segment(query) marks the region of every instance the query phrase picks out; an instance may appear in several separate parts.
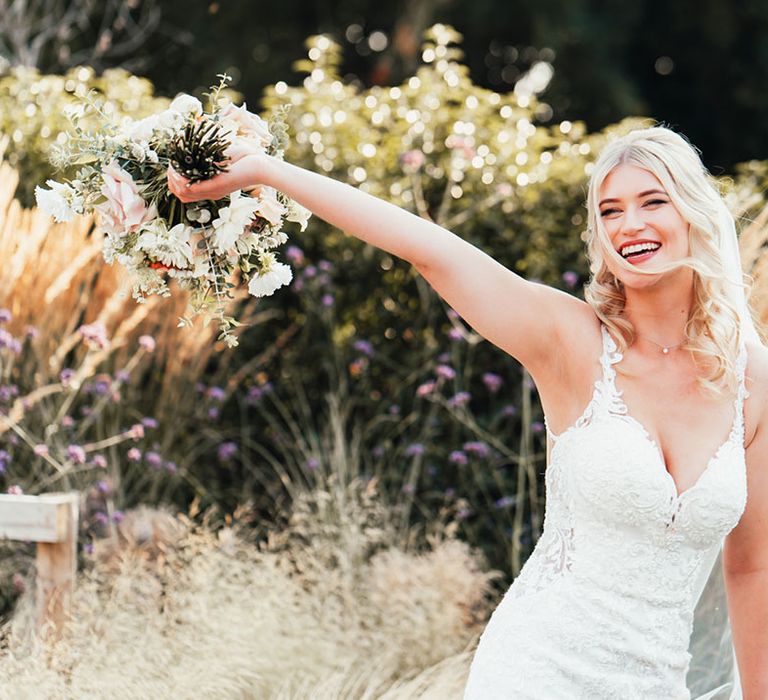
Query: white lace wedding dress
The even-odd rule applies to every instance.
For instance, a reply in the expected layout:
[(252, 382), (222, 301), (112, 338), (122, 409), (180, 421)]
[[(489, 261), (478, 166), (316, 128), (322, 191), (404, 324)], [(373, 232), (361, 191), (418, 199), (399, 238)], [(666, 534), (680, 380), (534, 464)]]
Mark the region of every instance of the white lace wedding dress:
[(494, 613), (482, 635), (473, 660), (464, 700), (557, 700), (596, 699), (689, 700), (686, 677), (691, 657), (688, 650), (695, 600), (694, 585), (727, 534), (738, 522), (747, 502), (743, 415), (746, 350), (742, 347), (738, 362), (739, 387), (732, 429), (695, 484), (679, 495), (659, 448), (639, 422), (631, 417), (615, 385), (614, 365), (622, 359), (613, 338), (603, 326), (602, 378), (595, 383), (593, 397), (581, 417), (555, 440), (546, 474), (546, 508), (543, 532), (533, 552)]

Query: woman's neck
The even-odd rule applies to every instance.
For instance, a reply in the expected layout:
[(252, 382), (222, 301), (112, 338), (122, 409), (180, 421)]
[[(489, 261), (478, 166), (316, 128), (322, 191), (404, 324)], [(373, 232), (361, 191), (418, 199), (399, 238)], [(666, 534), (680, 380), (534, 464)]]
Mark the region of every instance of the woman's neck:
[(625, 289), (626, 299), (623, 315), (632, 323), (637, 335), (656, 344), (671, 346), (676, 346), (685, 340), (685, 329), (694, 300), (692, 279), (668, 279), (643, 289)]

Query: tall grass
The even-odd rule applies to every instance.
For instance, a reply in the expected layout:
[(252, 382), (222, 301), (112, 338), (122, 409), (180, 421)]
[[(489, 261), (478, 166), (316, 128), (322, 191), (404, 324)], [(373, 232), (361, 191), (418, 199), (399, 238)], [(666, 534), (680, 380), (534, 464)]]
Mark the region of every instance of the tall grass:
[(372, 485), (355, 481), (344, 490), (344, 509), (329, 490), (301, 495), (286, 527), (272, 531), (261, 547), (254, 544), (237, 519), (229, 527), (215, 531), (190, 520), (144, 509), (127, 515), (113, 539), (98, 542), (85, 573), (79, 578), (69, 635), (54, 648), (42, 651), (28, 634), (33, 596), (23, 598), (13, 622), (3, 627), (0, 663), (0, 698), (185, 697), (226, 698), (460, 698), (472, 645), (487, 613), (492, 573), (484, 572), (482, 558), (450, 535), (450, 527), (432, 533), (427, 549), (409, 554)]

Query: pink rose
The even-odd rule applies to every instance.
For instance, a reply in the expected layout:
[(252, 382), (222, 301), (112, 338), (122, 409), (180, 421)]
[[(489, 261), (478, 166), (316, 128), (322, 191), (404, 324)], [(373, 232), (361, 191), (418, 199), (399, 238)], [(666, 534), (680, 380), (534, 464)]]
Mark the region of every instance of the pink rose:
[(245, 104), (240, 107), (230, 103), (223, 108), (219, 113), (221, 120), (226, 128), (231, 126), (236, 133), (231, 135), (234, 137), (238, 135), (247, 139), (255, 141), (263, 148), (269, 145), (272, 140), (272, 135), (269, 130), (267, 122), (257, 115), (248, 111)]
[(154, 205), (149, 209), (139, 193), (138, 188), (131, 175), (122, 168), (114, 160), (102, 168), (103, 184), (101, 191), (107, 201), (94, 207), (102, 216), (103, 227), (110, 233), (120, 235), (135, 231), (143, 224), (157, 216)]

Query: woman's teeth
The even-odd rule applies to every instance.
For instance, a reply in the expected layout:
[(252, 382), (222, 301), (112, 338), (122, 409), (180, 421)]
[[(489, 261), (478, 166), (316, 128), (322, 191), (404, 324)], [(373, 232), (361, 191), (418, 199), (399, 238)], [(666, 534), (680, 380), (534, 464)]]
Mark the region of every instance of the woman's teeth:
[(647, 243), (642, 243), (627, 245), (620, 249), (620, 254), (626, 259), (631, 257), (654, 252), (660, 248), (660, 244), (656, 243), (646, 242)]

